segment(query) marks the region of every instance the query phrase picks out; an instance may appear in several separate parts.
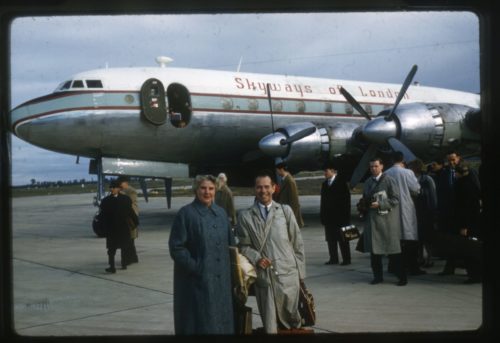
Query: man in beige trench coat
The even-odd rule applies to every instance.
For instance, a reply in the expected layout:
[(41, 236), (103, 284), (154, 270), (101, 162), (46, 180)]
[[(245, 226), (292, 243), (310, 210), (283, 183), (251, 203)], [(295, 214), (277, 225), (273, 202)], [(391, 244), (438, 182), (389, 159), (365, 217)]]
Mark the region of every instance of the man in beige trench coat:
[(256, 200), (252, 207), (240, 213), (236, 232), (239, 239), (239, 249), (257, 269), (257, 277), (254, 287), (258, 307), (264, 327), (265, 332), (271, 334), (278, 333), (278, 329), (295, 329), (301, 327), (301, 319), (298, 309), (300, 283), (305, 277), (305, 254), (301, 233), (291, 209), (288, 205), (282, 205), (273, 201), (274, 183), (269, 175), (261, 174), (255, 180)]

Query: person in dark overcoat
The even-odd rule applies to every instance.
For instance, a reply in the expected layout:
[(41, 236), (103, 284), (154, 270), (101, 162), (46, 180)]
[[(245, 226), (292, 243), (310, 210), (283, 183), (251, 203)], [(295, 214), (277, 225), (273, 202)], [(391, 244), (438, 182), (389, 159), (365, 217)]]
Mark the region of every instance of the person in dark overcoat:
[[(129, 185), (129, 178), (125, 176), (119, 176), (116, 181), (120, 184), (121, 193), (127, 196), (131, 199), (132, 204), (132, 208), (137, 216), (139, 218), (139, 212), (137, 191), (133, 187)], [(135, 240), (138, 236), (138, 227), (136, 226), (131, 228), (130, 235), (131, 235), (130, 246), (124, 250), (127, 252), (125, 253), (127, 265), (135, 263), (138, 263), (138, 258), (137, 251), (135, 245)]]
[(324, 172), (325, 180), (322, 184), (321, 188), (320, 209), (320, 219), (325, 228), (325, 238), (328, 244), (329, 260), (324, 264), (339, 264), (339, 259), (337, 245), (338, 243), (342, 257), (342, 261), (341, 265), (348, 265), (351, 261), (349, 242), (342, 240), (341, 235), (340, 228), (344, 226), (350, 225), (351, 209), (351, 196), (347, 182), (337, 173), (337, 167), (332, 164), (325, 166)]
[[(481, 282), (482, 275), (481, 271), (482, 267), (480, 248), (475, 247), (480, 247), (481, 234), (480, 229), (481, 197), (480, 190), (477, 182), (471, 174), (469, 165), (462, 161), (455, 169), (457, 179), (455, 185), (455, 210), (456, 216), (455, 227), (459, 234), (471, 240), (466, 246), (468, 251), (464, 251), (459, 253), (464, 255), (464, 262), (468, 278), (464, 283), (476, 283)], [(469, 254), (470, 249), (478, 252), (477, 253)]]
[(114, 179), (110, 185), (110, 189), (111, 193), (103, 199), (100, 205), (100, 209), (106, 230), (106, 244), (108, 255), (109, 268), (105, 271), (111, 273), (116, 273), (115, 262), (115, 255), (118, 248), (121, 252), (121, 259), (122, 269), (126, 269), (127, 262), (126, 249), (130, 246), (131, 242), (130, 230), (138, 225), (138, 218), (132, 208), (132, 203), (129, 197), (120, 193), (120, 184)]
[(193, 202), (181, 208), (174, 219), (169, 239), (169, 246), (170, 254), (174, 262), (174, 326), (176, 335), (213, 334), (235, 334), (232, 295), (230, 253), (229, 247), (236, 245), (229, 220), (224, 209), (214, 203), (216, 184), (215, 176), (206, 176), (197, 176), (193, 187), (196, 196)]

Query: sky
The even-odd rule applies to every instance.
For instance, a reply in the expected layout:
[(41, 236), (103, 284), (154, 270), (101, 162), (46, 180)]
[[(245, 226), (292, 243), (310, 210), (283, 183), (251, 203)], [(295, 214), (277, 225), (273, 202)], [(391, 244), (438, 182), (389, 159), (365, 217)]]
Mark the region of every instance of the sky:
[[(30, 99), (51, 93), (59, 84), (78, 72), (99, 68), (156, 66), (155, 58), (161, 55), (173, 58), (172, 67), (203, 68), (222, 70), (236, 70), (241, 60), (240, 71), (378, 82), (402, 83), (413, 64), (417, 64), (419, 68), (414, 80), (423, 85), (478, 93), (480, 89), (479, 70), (479, 19), (472, 12), (419, 12), (252, 14), (209, 14), (112, 16), (26, 17), (15, 19), (11, 25), (11, 98), (12, 108)], [(13, 185), (29, 184), (31, 180), (44, 181), (96, 179), (88, 174), (88, 159), (80, 157), (80, 163), (76, 164), (76, 156), (63, 155), (35, 147), (12, 135), (11, 156)]]

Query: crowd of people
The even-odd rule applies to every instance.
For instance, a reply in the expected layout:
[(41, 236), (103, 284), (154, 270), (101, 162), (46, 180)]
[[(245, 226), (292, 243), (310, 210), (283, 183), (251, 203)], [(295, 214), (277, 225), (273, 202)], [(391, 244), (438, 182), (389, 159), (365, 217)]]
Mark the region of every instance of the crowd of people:
[[(478, 173), (454, 151), (446, 155), (446, 164), (442, 161), (434, 161), (428, 169), (419, 158), (405, 163), (402, 152), (395, 152), (392, 157), (393, 166), (383, 173), (383, 161), (377, 157), (370, 162), (371, 177), (364, 184), (363, 195), (358, 205), (358, 209), (363, 215), (365, 226), (363, 237), (365, 250), (371, 253), (373, 277), (372, 284), (383, 282), (381, 260), (382, 255), (389, 255), (388, 271), (398, 276), (398, 285), (402, 286), (408, 284), (407, 275), (421, 275), (427, 272), (421, 268), (432, 267), (434, 257), (446, 259), (445, 267), (438, 275), (451, 275), (459, 265), (465, 268), (468, 278), (463, 282), (469, 284), (481, 282), (481, 234), (480, 230), (481, 208), (480, 187)], [(382, 249), (376, 246), (382, 241), (385, 247), (390, 245), (391, 249)]]
[[(255, 267), (256, 277), (253, 289), (265, 333), (274, 334), (289, 330), (302, 330), (303, 323), (299, 309), (300, 290), (306, 276), (305, 252), (300, 230), (305, 226), (301, 213), (297, 186), (285, 163), (278, 163), (274, 173), (262, 172), (256, 175), (254, 182), (254, 203), (247, 209), (236, 213), (233, 196), (225, 174), (196, 176), (193, 184), (194, 200), (180, 209), (175, 217), (168, 242), (170, 254), (174, 262), (174, 324), (176, 334), (233, 334), (237, 332), (237, 309), (234, 304), (233, 266), (230, 259), (229, 247), (237, 247), (239, 251)], [(364, 252), (369, 253), (373, 277), (370, 283), (374, 285), (384, 282), (383, 257), (388, 256), (387, 272), (396, 275), (398, 287), (407, 285), (409, 276), (427, 274), (423, 268), (432, 266), (434, 257), (446, 258), (446, 264), (440, 275), (451, 275), (457, 267), (465, 267), (468, 277), (466, 283), (481, 283), (480, 224), (481, 202), (479, 180), (476, 172), (454, 152), (447, 154), (447, 164), (435, 160), (428, 169), (421, 160), (405, 161), (402, 152), (395, 152), (392, 156), (391, 167), (384, 171), (383, 159), (373, 158), (369, 163), (370, 177), (364, 181), (362, 196), (356, 207), (364, 224), (361, 237)], [(121, 249), (121, 267), (126, 270), (127, 265), (138, 262), (134, 241), (139, 223), (136, 192), (124, 177), (111, 182), (110, 193), (101, 203), (101, 211), (109, 228), (106, 240), (109, 262), (106, 272), (115, 273), (115, 256), (117, 249)], [(341, 229), (351, 224), (351, 193), (348, 182), (334, 162), (324, 166), (324, 179), (320, 192), (320, 219), (324, 228), (329, 257), (325, 264), (346, 266), (352, 262), (349, 242), (342, 238)], [(275, 175), (282, 181), (277, 185)]]

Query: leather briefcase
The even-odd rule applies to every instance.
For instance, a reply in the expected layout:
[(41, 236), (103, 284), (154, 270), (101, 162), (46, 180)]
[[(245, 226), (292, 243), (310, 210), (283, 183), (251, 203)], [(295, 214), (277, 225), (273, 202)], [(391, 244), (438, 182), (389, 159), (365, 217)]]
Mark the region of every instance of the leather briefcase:
[(316, 319), (315, 307), (313, 295), (308, 290), (302, 281), (300, 284), (300, 291), (298, 309), (302, 319), (302, 326), (311, 326), (315, 325)]
[(356, 239), (360, 238), (360, 233), (358, 229), (355, 225), (349, 225), (340, 228), (341, 236), (342, 240), (347, 242)]

